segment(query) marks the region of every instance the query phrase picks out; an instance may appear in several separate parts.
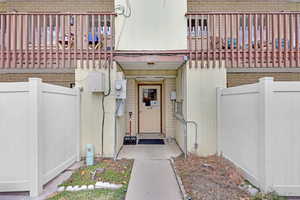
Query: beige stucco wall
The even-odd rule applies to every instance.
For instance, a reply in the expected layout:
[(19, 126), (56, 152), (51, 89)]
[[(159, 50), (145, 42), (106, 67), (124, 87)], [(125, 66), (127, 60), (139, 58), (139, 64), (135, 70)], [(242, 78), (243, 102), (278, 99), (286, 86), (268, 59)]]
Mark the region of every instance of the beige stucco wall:
[[(226, 70), (223, 68), (208, 69), (190, 68), (186, 65), (177, 70), (177, 76), (173, 78), (166, 78), (161, 82), (164, 89), (164, 94), (163, 102), (164, 130), (166, 137), (175, 137), (182, 150), (184, 148), (183, 125), (173, 118), (172, 108), (172, 104), (170, 100), (170, 91), (177, 90), (177, 101), (183, 101), (183, 115), (186, 120), (192, 120), (197, 122), (199, 127), (198, 133), (199, 133), (198, 141), (199, 147), (197, 151), (198, 155), (208, 155), (216, 153), (216, 87), (226, 87)], [(77, 69), (75, 78), (77, 85), (83, 86), (82, 96), (81, 119), (81, 143), (82, 155), (86, 144), (90, 143), (95, 145), (96, 153), (100, 156), (101, 148), (101, 100), (103, 94), (91, 94), (85, 90), (86, 84), (86, 77), (89, 70)], [(132, 77), (128, 79), (127, 88), (126, 110), (124, 117), (117, 119), (117, 137), (118, 149), (121, 145), (125, 131), (129, 132), (128, 121), (128, 112), (133, 111), (133, 120), (132, 127), (133, 135), (137, 134), (137, 84), (143, 81), (137, 81)], [(114, 155), (115, 107), (114, 89), (111, 95), (105, 100), (106, 113), (104, 143), (104, 156), (110, 157)], [(189, 152), (194, 151), (193, 146), (195, 142), (195, 128), (191, 125), (187, 128), (188, 134), (188, 148)], [(117, 70), (115, 66), (111, 71), (112, 83), (112, 88), (114, 88), (114, 82)], [(107, 74), (109, 70), (97, 69), (97, 71), (102, 71)], [(130, 76), (135, 75), (131, 71)], [(153, 73), (158, 74), (159, 72)]]
[[(92, 93), (87, 91), (87, 76), (89, 71), (97, 71), (105, 73), (106, 77), (106, 91), (108, 91), (108, 69), (103, 68), (99, 69), (75, 69), (75, 80), (77, 86), (82, 87), (81, 98), (81, 155), (84, 156), (85, 154), (85, 144), (93, 144), (95, 148), (95, 152), (97, 156), (101, 156), (101, 133), (102, 111), (101, 100), (103, 97), (103, 93)], [(105, 114), (104, 137), (104, 157), (110, 157), (114, 156), (114, 146), (115, 117), (116, 102), (115, 98), (114, 85), (116, 79), (117, 69), (115, 64), (111, 71), (111, 94), (105, 98)], [(120, 147), (122, 138), (125, 132), (124, 129), (124, 117), (119, 117), (121, 118), (117, 118), (117, 138), (118, 150)]]
[[(213, 68), (203, 69), (194, 67), (190, 68), (186, 65), (186, 85), (187, 83), (186, 92), (186, 103), (187, 109), (186, 116), (186, 120), (192, 120), (197, 122), (199, 128), (198, 131), (198, 146), (197, 153), (204, 156), (209, 155), (216, 153), (216, 143), (217, 139), (216, 132), (217, 132), (216, 127), (217, 122), (216, 109), (216, 87), (226, 87), (226, 68)], [(194, 142), (195, 144), (194, 136), (195, 130), (193, 125), (188, 125), (188, 150), (193, 152)]]
[[(121, 50), (168, 50), (187, 49), (186, 30), (186, 20), (185, 16), (187, 9), (187, 1), (177, 0), (135, 0), (130, 0), (131, 10), (131, 16), (127, 18), (120, 16), (116, 17), (116, 21), (115, 25), (116, 29), (116, 49)], [(125, 5), (125, 0), (115, 0), (116, 8), (118, 4)]]

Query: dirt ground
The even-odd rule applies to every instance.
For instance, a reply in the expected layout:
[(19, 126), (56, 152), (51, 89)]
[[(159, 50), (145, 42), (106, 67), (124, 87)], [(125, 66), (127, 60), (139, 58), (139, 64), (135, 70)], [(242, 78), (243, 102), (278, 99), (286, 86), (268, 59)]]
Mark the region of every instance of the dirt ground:
[(175, 166), (178, 173), (182, 180), (185, 190), (192, 200), (246, 200), (250, 199), (249, 194), (239, 188), (240, 183), (241, 184), (245, 182), (239, 171), (229, 161), (217, 156), (199, 157), (194, 155), (190, 155), (185, 161), (183, 157), (179, 157), (175, 159)]

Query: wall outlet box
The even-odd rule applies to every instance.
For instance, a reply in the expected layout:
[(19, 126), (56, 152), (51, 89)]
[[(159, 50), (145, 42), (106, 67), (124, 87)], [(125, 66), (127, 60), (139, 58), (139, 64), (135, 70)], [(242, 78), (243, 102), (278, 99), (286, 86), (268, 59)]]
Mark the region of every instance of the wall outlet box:
[(105, 90), (105, 74), (101, 72), (90, 72), (88, 73), (87, 82), (87, 91), (90, 92), (104, 92)]
[(172, 91), (170, 94), (170, 99), (173, 101), (175, 101), (177, 97), (176, 92), (177, 91)]

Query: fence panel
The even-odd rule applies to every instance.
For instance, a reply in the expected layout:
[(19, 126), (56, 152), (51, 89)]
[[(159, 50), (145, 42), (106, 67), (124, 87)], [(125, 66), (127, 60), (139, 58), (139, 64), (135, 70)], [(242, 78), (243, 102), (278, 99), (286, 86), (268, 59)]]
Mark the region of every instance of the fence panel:
[(299, 159), (300, 147), (299, 143), (300, 139), (299, 131), (300, 127), (299, 123), (300, 119), (299, 115), (300, 109), (300, 82), (273, 82), (273, 78), (263, 78), (256, 84), (235, 87), (223, 89), (218, 89), (218, 151), (241, 168), (252, 183), (258, 186), (264, 191), (268, 192), (275, 191), (280, 195), (289, 196), (300, 196), (300, 170), (300, 161)]
[(30, 191), (30, 196), (38, 196), (42, 191), (42, 186), (79, 159), (79, 155), (80, 121), (80, 94), (79, 89), (73, 89), (42, 83), (40, 79), (35, 78), (26, 83), (0, 83), (0, 127), (1, 131), (0, 138), (0, 155), (2, 159), (0, 170), (0, 192), (15, 191)]
[(28, 116), (29, 108), (29, 97), (28, 99), (29, 91), (28, 83), (1, 83), (0, 86), (0, 153), (1, 160), (0, 173), (0, 191), (15, 191), (13, 190), (25, 191), (30, 189), (30, 178), (29, 173), (31, 167), (28, 162), (30, 154), (31, 153), (29, 147), (32, 143), (29, 136), (29, 120)]
[(258, 156), (260, 152), (259, 142), (259, 89), (257, 84), (252, 85), (246, 85), (233, 88), (223, 89), (219, 97), (219, 119), (218, 121), (219, 125), (218, 148), (226, 158), (230, 159), (234, 163), (240, 168), (244, 170), (248, 176), (247, 178), (258, 185), (260, 177), (260, 165)]
[(273, 186), (279, 193), (287, 195), (300, 195), (300, 160), (299, 162), (300, 148), (299, 142), (300, 140), (300, 136), (299, 132), (300, 128), (300, 118), (299, 116), (300, 108), (299, 104), (300, 100), (300, 82), (275, 82), (273, 88), (271, 117), (272, 115), (272, 126), (270, 126), (270, 132), (269, 143), (271, 151), (270, 156), (270, 164), (273, 168), (272, 173), (274, 174), (271, 178)]
[(42, 144), (41, 148), (43, 163), (43, 183), (46, 183), (53, 178), (59, 173), (73, 163), (78, 159), (78, 143), (77, 122), (78, 107), (77, 102), (77, 90), (48, 84), (43, 84), (41, 95), (41, 124), (42, 122), (41, 131), (43, 133), (42, 140)]

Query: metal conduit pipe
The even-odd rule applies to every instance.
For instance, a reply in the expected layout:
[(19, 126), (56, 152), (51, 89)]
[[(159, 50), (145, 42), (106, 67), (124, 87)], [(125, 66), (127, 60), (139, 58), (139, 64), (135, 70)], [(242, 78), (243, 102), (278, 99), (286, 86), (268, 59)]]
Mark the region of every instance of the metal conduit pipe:
[(185, 120), (184, 121), (183, 117), (175, 113), (174, 112), (174, 117), (180, 122), (184, 125), (184, 155), (186, 160), (187, 156), (187, 152), (188, 154), (187, 149), (187, 124)]
[(114, 133), (114, 161), (116, 161), (117, 160), (118, 152), (117, 148), (118, 138), (117, 139), (118, 135), (117, 122), (118, 118), (117, 114), (119, 111), (120, 107), (122, 103), (122, 100), (118, 100), (117, 98), (116, 103), (116, 109), (114, 117), (115, 122)]
[(194, 148), (197, 149), (198, 147), (198, 142), (197, 144), (198, 139), (197, 141), (198, 137), (198, 124), (194, 121), (186, 121), (186, 124), (189, 124), (190, 123), (194, 125), (195, 127), (195, 139)]
[(189, 123), (194, 125), (195, 127), (195, 139), (194, 148), (197, 149), (198, 147), (198, 142), (197, 144), (198, 136), (198, 124), (194, 121), (188, 120), (190, 121), (186, 121), (182, 115), (176, 114), (174, 111), (174, 117), (184, 125), (184, 149), (185, 159), (187, 156), (188, 151), (187, 148), (187, 126)]

